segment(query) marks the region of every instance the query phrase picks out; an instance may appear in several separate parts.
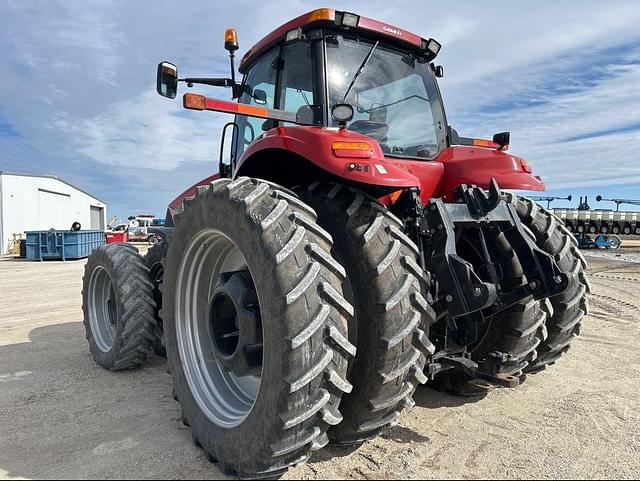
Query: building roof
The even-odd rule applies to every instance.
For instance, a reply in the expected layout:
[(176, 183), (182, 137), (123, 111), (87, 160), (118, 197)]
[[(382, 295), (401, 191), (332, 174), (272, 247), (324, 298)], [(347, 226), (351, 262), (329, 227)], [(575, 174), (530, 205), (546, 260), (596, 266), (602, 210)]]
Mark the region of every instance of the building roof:
[(72, 188), (87, 195), (100, 202), (107, 205), (105, 202), (86, 191), (72, 184), (65, 180), (54, 175), (46, 175), (26, 173), (15, 172), (9, 171), (4, 171), (0, 170), (0, 176), (4, 175), (11, 176), (15, 176), (37, 178), (53, 179), (63, 183)]

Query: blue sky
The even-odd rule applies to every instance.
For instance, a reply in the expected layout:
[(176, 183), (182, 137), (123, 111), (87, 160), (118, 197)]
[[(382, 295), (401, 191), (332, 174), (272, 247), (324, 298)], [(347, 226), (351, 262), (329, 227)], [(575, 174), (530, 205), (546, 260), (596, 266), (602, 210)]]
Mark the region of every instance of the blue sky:
[[(3, 0), (0, 6), (0, 169), (58, 175), (94, 193), (110, 205), (110, 215), (125, 216), (140, 210), (163, 214), (168, 201), (190, 184), (216, 171), (221, 126), (228, 118), (220, 114), (181, 111), (180, 103), (164, 100), (155, 94), (155, 70), (158, 60), (171, 59), (186, 74), (202, 76), (227, 75), (228, 61), (222, 46), (223, 31), (230, 26), (238, 28), (242, 53), (276, 26), (310, 9), (325, 6), (361, 13), (440, 40), (445, 46), (439, 59), (447, 74), (441, 83), (449, 121), (463, 136), (487, 136), (506, 129), (512, 132), (512, 151), (528, 159), (548, 185), (550, 195), (597, 195), (640, 199), (640, 9), (636, 1), (542, 1), (530, 2), (494, 1), (423, 2), (413, 1), (326, 2), (322, 4), (295, 0), (272, 2), (152, 1), (33, 1)], [(228, 90), (212, 89), (208, 94), (228, 99)]]

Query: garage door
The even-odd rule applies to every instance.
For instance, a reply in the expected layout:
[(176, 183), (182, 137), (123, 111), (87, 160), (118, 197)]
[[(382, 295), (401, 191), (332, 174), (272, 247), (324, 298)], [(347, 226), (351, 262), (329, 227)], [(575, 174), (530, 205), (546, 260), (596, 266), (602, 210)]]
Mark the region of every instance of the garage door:
[(58, 193), (51, 191), (39, 190), (39, 229), (45, 230), (52, 229), (66, 230), (70, 228), (73, 221), (73, 214), (71, 206), (71, 197), (66, 194)]
[(104, 221), (103, 208), (99, 207), (91, 206), (91, 230), (104, 230)]

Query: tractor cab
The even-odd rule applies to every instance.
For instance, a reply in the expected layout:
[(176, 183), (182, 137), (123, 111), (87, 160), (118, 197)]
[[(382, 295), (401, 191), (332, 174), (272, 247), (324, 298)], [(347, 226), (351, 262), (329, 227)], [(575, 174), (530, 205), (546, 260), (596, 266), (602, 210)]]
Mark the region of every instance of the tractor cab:
[[(260, 105), (293, 113), (306, 108), (313, 108), (315, 125), (336, 128), (345, 127), (377, 141), (386, 156), (433, 159), (446, 145), (446, 124), (443, 106), (436, 82), (436, 73), (442, 74), (442, 69), (432, 63), (441, 47), (435, 40), (406, 41), (403, 37), (409, 34), (389, 25), (371, 25), (369, 20), (350, 14), (321, 10), (299, 18), (277, 30), (246, 54), (239, 69), (245, 74), (239, 103)], [(236, 159), (259, 134), (276, 126), (276, 122), (262, 122), (249, 118), (238, 118), (239, 136), (235, 145)]]
[[(277, 127), (316, 127), (347, 130), (361, 134), (377, 144), (384, 156), (419, 159), (434, 159), (447, 145), (447, 124), (436, 77), (443, 75), (443, 68), (432, 63), (442, 47), (436, 40), (424, 39), (401, 29), (353, 14), (329, 9), (320, 9), (301, 16), (280, 27), (259, 42), (243, 56), (239, 69), (244, 79), (236, 83), (233, 63), (238, 44), (237, 35), (232, 28), (225, 33), (225, 45), (231, 56), (231, 77), (226, 79), (178, 78), (176, 67), (167, 62), (160, 63), (158, 73), (158, 93), (169, 98), (175, 98), (178, 80), (190, 85), (199, 84), (231, 87), (238, 103), (234, 106), (218, 101), (216, 107), (208, 106), (203, 98), (189, 94), (184, 107), (236, 113), (235, 120), (226, 126), (223, 138), (230, 127), (233, 131), (230, 152), (224, 152), (231, 160), (231, 168), (222, 170), (235, 171), (248, 147), (267, 132)], [(190, 103), (192, 97), (199, 97), (197, 101)]]

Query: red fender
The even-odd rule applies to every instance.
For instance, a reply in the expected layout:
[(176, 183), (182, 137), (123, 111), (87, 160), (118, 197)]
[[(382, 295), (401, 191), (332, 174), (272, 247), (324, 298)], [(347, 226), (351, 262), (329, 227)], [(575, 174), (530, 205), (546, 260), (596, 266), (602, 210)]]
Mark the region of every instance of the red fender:
[(172, 215), (176, 213), (186, 198), (194, 197), (196, 193), (196, 189), (201, 186), (204, 186), (220, 178), (220, 174), (217, 173), (200, 181), (190, 187), (178, 196), (169, 204), (168, 208)]
[[(545, 186), (541, 179), (533, 175), (527, 162), (523, 159), (505, 152), (489, 148), (466, 146), (453, 146), (444, 150), (433, 160), (386, 158), (378, 143), (372, 139), (359, 133), (341, 129), (300, 126), (272, 128), (253, 142), (242, 155), (236, 171), (241, 170), (243, 165), (263, 150), (278, 149), (287, 150), (307, 159), (326, 171), (352, 182), (387, 187), (392, 191), (420, 186), (420, 198), (424, 204), (433, 197), (441, 197), (450, 202), (454, 200), (453, 190), (461, 184), (475, 185), (488, 189), (491, 179), (495, 178), (501, 188), (514, 190), (545, 191)], [(221, 176), (215, 174), (197, 183), (178, 196), (168, 207), (174, 214), (185, 198), (194, 196), (198, 186), (205, 185)], [(334, 150), (335, 142), (365, 142), (371, 147), (370, 152)], [(386, 203), (394, 202), (391, 196), (381, 200)]]
[(480, 147), (466, 146), (453, 146), (443, 150), (435, 160), (444, 166), (444, 176), (442, 186), (442, 196), (449, 201), (453, 201), (453, 190), (461, 184), (476, 185), (483, 188), (488, 189), (492, 178), (495, 178), (499, 186), (503, 189), (533, 191), (545, 191), (545, 186), (540, 177), (534, 176), (528, 163), (523, 159), (503, 151)]
[[(344, 129), (302, 126), (272, 128), (250, 144), (241, 157), (236, 171), (241, 171), (244, 164), (261, 151), (272, 149), (282, 149), (303, 157), (329, 173), (352, 182), (387, 187), (392, 191), (420, 185), (420, 180), (406, 169), (399, 167), (395, 161), (385, 158), (378, 142), (362, 134)], [(367, 143), (369, 148), (355, 151), (334, 148), (337, 143)]]

